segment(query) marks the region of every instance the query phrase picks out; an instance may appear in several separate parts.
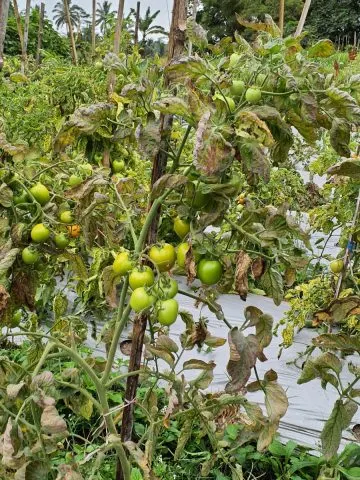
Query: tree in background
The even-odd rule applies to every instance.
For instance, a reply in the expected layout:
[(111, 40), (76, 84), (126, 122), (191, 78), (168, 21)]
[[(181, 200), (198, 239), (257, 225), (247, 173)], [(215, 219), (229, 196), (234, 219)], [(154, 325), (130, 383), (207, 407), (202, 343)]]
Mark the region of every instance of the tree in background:
[[(72, 4), (71, 0), (66, 0), (68, 1), (70, 17), (71, 24), (79, 30), (81, 27), (83, 22), (89, 18), (88, 13), (81, 7), (75, 4)], [(59, 1), (54, 7), (53, 11), (54, 15), (54, 22), (56, 27), (60, 28), (67, 25), (66, 15), (64, 7), (63, 1)]]
[(104, 0), (102, 3), (98, 2), (98, 7), (96, 10), (96, 14), (97, 18), (96, 25), (100, 25), (100, 29), (103, 36), (106, 36), (109, 28), (114, 22), (115, 17), (115, 13), (112, 9), (112, 5), (110, 1)]
[[(156, 25), (152, 25), (154, 21), (160, 13), (160, 9), (152, 14), (151, 15), (150, 7), (148, 7), (144, 17), (140, 17), (139, 22), (139, 30), (142, 34), (142, 38), (141, 43), (143, 47), (145, 46), (147, 41), (147, 36), (157, 34), (163, 35), (167, 35), (166, 30), (162, 26)], [(134, 10), (133, 11), (135, 14)]]
[[(226, 36), (233, 36), (235, 31), (244, 31), (244, 28), (240, 26), (236, 19), (236, 13), (244, 17), (260, 17), (265, 14), (271, 15), (275, 22), (278, 22), (279, 16), (279, 0), (201, 0), (201, 9), (200, 7), (197, 17), (199, 23), (208, 31), (209, 39), (213, 41), (217, 41)], [(294, 32), (302, 10), (303, 0), (287, 0), (285, 8), (285, 23), (284, 36)]]
[(312, 0), (312, 2), (306, 24), (305, 25), (305, 30), (310, 30), (311, 34), (318, 38), (329, 38), (335, 42), (337, 36), (341, 37), (348, 35), (353, 39), (354, 31), (359, 33), (360, 27), (360, 4), (359, 0), (328, 0), (324, 2), (323, 0)]
[[(65, 37), (61, 36), (54, 28), (52, 22), (45, 18), (43, 28), (43, 35), (42, 48), (52, 54), (56, 54), (67, 58), (69, 55), (68, 43)], [(21, 45), (20, 45), (16, 21), (13, 10), (10, 8), (8, 23), (5, 40), (5, 53), (8, 55), (21, 55)], [(39, 19), (40, 11), (38, 5), (31, 9), (29, 31), (28, 55), (36, 55)]]

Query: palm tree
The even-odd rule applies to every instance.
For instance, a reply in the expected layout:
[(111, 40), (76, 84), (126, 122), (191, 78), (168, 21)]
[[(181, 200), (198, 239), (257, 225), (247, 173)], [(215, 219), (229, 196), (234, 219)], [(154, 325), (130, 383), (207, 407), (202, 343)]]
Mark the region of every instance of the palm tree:
[(110, 1), (106, 0), (104, 0), (102, 4), (98, 1), (98, 7), (96, 10), (97, 19), (96, 21), (96, 25), (100, 25), (100, 29), (103, 35), (105, 36), (107, 32), (109, 24), (111, 24), (112, 23), (114, 19), (115, 13), (112, 9), (112, 5)]
[[(159, 10), (154, 13), (152, 15), (148, 6), (144, 18), (140, 17), (139, 22), (139, 30), (142, 35), (142, 39), (141, 44), (145, 45), (147, 40), (147, 36), (155, 34), (168, 35), (166, 31), (162, 26), (156, 25), (152, 25), (152, 24), (161, 11)], [(131, 9), (132, 14), (136, 15), (135, 9)]]
[[(71, 4), (71, 0), (67, 0), (69, 7), (70, 19), (73, 26), (77, 27), (78, 31), (81, 27), (83, 21), (87, 19), (89, 16), (83, 8), (75, 4)], [(59, 28), (63, 26), (67, 26), (66, 11), (65, 13), (64, 5), (63, 1), (59, 1), (54, 7), (53, 11), (54, 15), (54, 21), (57, 28)]]

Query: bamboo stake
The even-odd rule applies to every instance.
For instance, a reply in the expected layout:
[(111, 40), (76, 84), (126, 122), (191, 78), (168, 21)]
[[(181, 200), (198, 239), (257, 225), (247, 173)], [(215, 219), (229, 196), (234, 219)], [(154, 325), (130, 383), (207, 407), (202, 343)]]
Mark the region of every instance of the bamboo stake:
[[(198, 11), (199, 0), (193, 0), (192, 13), (192, 18), (194, 22), (196, 21), (197, 9)], [(188, 53), (190, 57), (192, 54), (192, 46), (193, 48), (192, 42), (193, 41), (189, 40)]]
[(21, 18), (18, 6), (17, 0), (13, 0), (13, 4), (15, 20), (16, 20), (17, 27), (20, 43), (22, 55), (24, 55), (24, 36), (22, 27)]
[[(181, 55), (185, 46), (185, 35), (187, 15), (187, 0), (174, 0), (170, 33), (169, 38), (169, 42), (168, 63), (174, 58)], [(165, 174), (166, 170), (168, 154), (167, 153), (172, 127), (173, 119), (173, 115), (161, 115), (160, 120), (160, 130), (161, 138), (158, 152), (154, 160), (153, 165), (151, 183), (152, 185)], [(128, 376), (125, 395), (125, 407), (123, 413), (121, 432), (121, 438), (123, 442), (131, 439), (134, 417), (134, 398), (135, 400), (138, 384), (138, 375)], [(133, 341), (132, 346), (129, 364), (129, 372), (140, 370), (144, 337), (149, 317), (146, 313), (135, 317), (132, 336)], [(160, 213), (159, 209), (150, 226), (147, 237), (146, 244), (151, 245), (156, 242)], [(116, 480), (123, 480), (124, 478), (120, 465), (118, 464)], [(169, 84), (166, 77), (165, 85)]]
[(96, 25), (96, 0), (92, 0), (92, 54), (93, 58), (95, 57), (96, 41), (96, 29), (95, 31)]
[(36, 64), (38, 67), (41, 63), (41, 52), (42, 46), (43, 32), (43, 28), (45, 12), (45, 4), (41, 2), (39, 18), (38, 37), (37, 47), (36, 60)]
[(63, 0), (64, 10), (65, 8), (65, 13), (70, 40), (72, 56), (73, 61), (74, 65), (77, 65), (78, 63), (76, 48), (73, 30), (71, 22), (70, 12), (69, 9), (68, 2), (67, 0)]
[(6, 30), (8, 17), (9, 6), (10, 0), (0, 0), (0, 71), (2, 70), (4, 61), (3, 57), (4, 47), (5, 38), (6, 34)]
[(285, 0), (280, 0), (279, 5), (279, 27), (281, 34), (281, 36), (283, 36), (284, 30), (284, 25), (285, 7)]
[(139, 0), (137, 3), (136, 18), (135, 22), (134, 41), (134, 45), (137, 46), (139, 41), (139, 37), (138, 39), (139, 33), (140, 14), (140, 6), (141, 4)]
[(301, 16), (295, 33), (295, 37), (299, 36), (302, 33), (307, 17), (311, 4), (311, 0), (305, 0), (305, 2)]
[(29, 34), (30, 14), (31, 4), (31, 0), (27, 0), (26, 3), (25, 19), (24, 26), (23, 48), (22, 63), (22, 69), (25, 74), (27, 67), (28, 60), (27, 56), (28, 42)]
[[(115, 32), (113, 52), (118, 56), (120, 49), (120, 43), (122, 27), (125, 0), (119, 0), (117, 18), (116, 28)], [(108, 90), (110, 95), (113, 93), (115, 85), (116, 77), (115, 72), (111, 71), (109, 78), (109, 86)]]

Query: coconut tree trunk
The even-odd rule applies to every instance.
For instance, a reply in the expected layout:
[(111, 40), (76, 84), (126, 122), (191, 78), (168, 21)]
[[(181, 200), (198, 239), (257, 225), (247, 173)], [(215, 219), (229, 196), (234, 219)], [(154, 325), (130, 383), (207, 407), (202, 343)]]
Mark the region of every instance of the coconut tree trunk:
[(6, 31), (8, 15), (9, 5), (10, 0), (0, 0), (0, 71), (2, 70), (3, 66), (3, 58), (4, 46)]
[(38, 37), (37, 47), (36, 60), (36, 64), (38, 67), (41, 63), (41, 51), (42, 47), (43, 31), (43, 27), (45, 11), (45, 4), (41, 2), (39, 18)]
[(26, 3), (25, 19), (24, 28), (23, 48), (22, 63), (22, 69), (25, 73), (27, 69), (27, 52), (28, 46), (29, 30), (30, 18), (31, 0), (27, 0)]
[(13, 5), (15, 18), (19, 37), (22, 55), (23, 57), (24, 53), (24, 36), (22, 27), (21, 18), (18, 6), (18, 4), (17, 0), (13, 0)]
[[(120, 43), (122, 27), (125, 0), (119, 0), (117, 18), (115, 33), (114, 39), (114, 43), (113, 52), (117, 55), (119, 54), (120, 48)], [(116, 77), (114, 71), (110, 72), (109, 83), (109, 89), (108, 87), (109, 94), (113, 93), (115, 85)]]
[(282, 36), (283, 36), (284, 30), (284, 26), (285, 8), (285, 0), (280, 0), (279, 3), (279, 28)]
[(71, 48), (73, 63), (75, 65), (79, 64), (78, 63), (76, 48), (74, 35), (71, 20), (68, 2), (68, 0), (63, 0), (63, 2), (65, 13), (68, 31), (69, 33)]
[(95, 57), (96, 41), (96, 33), (95, 29), (96, 25), (96, 0), (92, 0), (92, 56)]
[(134, 43), (136, 47), (138, 45), (139, 37), (138, 39), (139, 34), (139, 30), (140, 14), (140, 6), (141, 4), (139, 0), (137, 3), (136, 17), (135, 26), (134, 39)]
[(305, 2), (301, 16), (295, 33), (295, 37), (299, 36), (302, 33), (307, 17), (311, 4), (311, 0), (305, 0)]
[[(170, 29), (168, 61), (182, 54), (185, 46), (185, 36), (187, 13), (187, 0), (174, 0), (171, 29)], [(160, 115), (160, 132), (161, 138), (158, 151), (153, 163), (151, 183), (153, 186), (157, 180), (165, 174), (166, 170), (168, 156), (167, 152), (171, 134), (173, 119), (173, 115)], [(134, 418), (134, 401), (138, 386), (138, 375), (128, 376), (126, 387), (125, 397), (126, 403), (123, 413), (121, 429), (121, 438), (123, 442), (130, 440), (132, 434)], [(129, 364), (129, 372), (140, 370), (143, 348), (143, 342), (147, 324), (149, 320), (149, 314), (142, 314), (135, 317), (132, 336), (133, 340)], [(156, 243), (160, 214), (160, 209), (151, 223), (146, 240), (148, 246)], [(123, 480), (124, 478), (120, 463), (117, 465), (116, 480)], [(169, 83), (165, 78), (165, 84)]]

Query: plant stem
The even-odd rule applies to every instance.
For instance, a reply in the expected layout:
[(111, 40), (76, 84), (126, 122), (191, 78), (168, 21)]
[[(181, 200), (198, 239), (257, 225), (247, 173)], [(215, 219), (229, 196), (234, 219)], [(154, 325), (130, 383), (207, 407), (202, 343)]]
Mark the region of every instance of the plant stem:
[(32, 374), (32, 378), (33, 378), (38, 374), (46, 360), (50, 352), (55, 346), (56, 345), (52, 342), (48, 342), (44, 349), (44, 350), (40, 359)]
[(189, 124), (185, 133), (181, 144), (175, 158), (174, 158), (172, 166), (170, 170), (170, 173), (174, 173), (177, 169), (179, 165), (179, 160), (180, 162), (181, 155), (186, 144), (188, 138), (192, 128), (191, 124), (190, 126)]
[(261, 242), (257, 237), (252, 234), (251, 234), (246, 231), (240, 226), (239, 226), (226, 216), (225, 215), (225, 220), (236, 230), (242, 234), (254, 243), (254, 244), (259, 245), (261, 246)]

